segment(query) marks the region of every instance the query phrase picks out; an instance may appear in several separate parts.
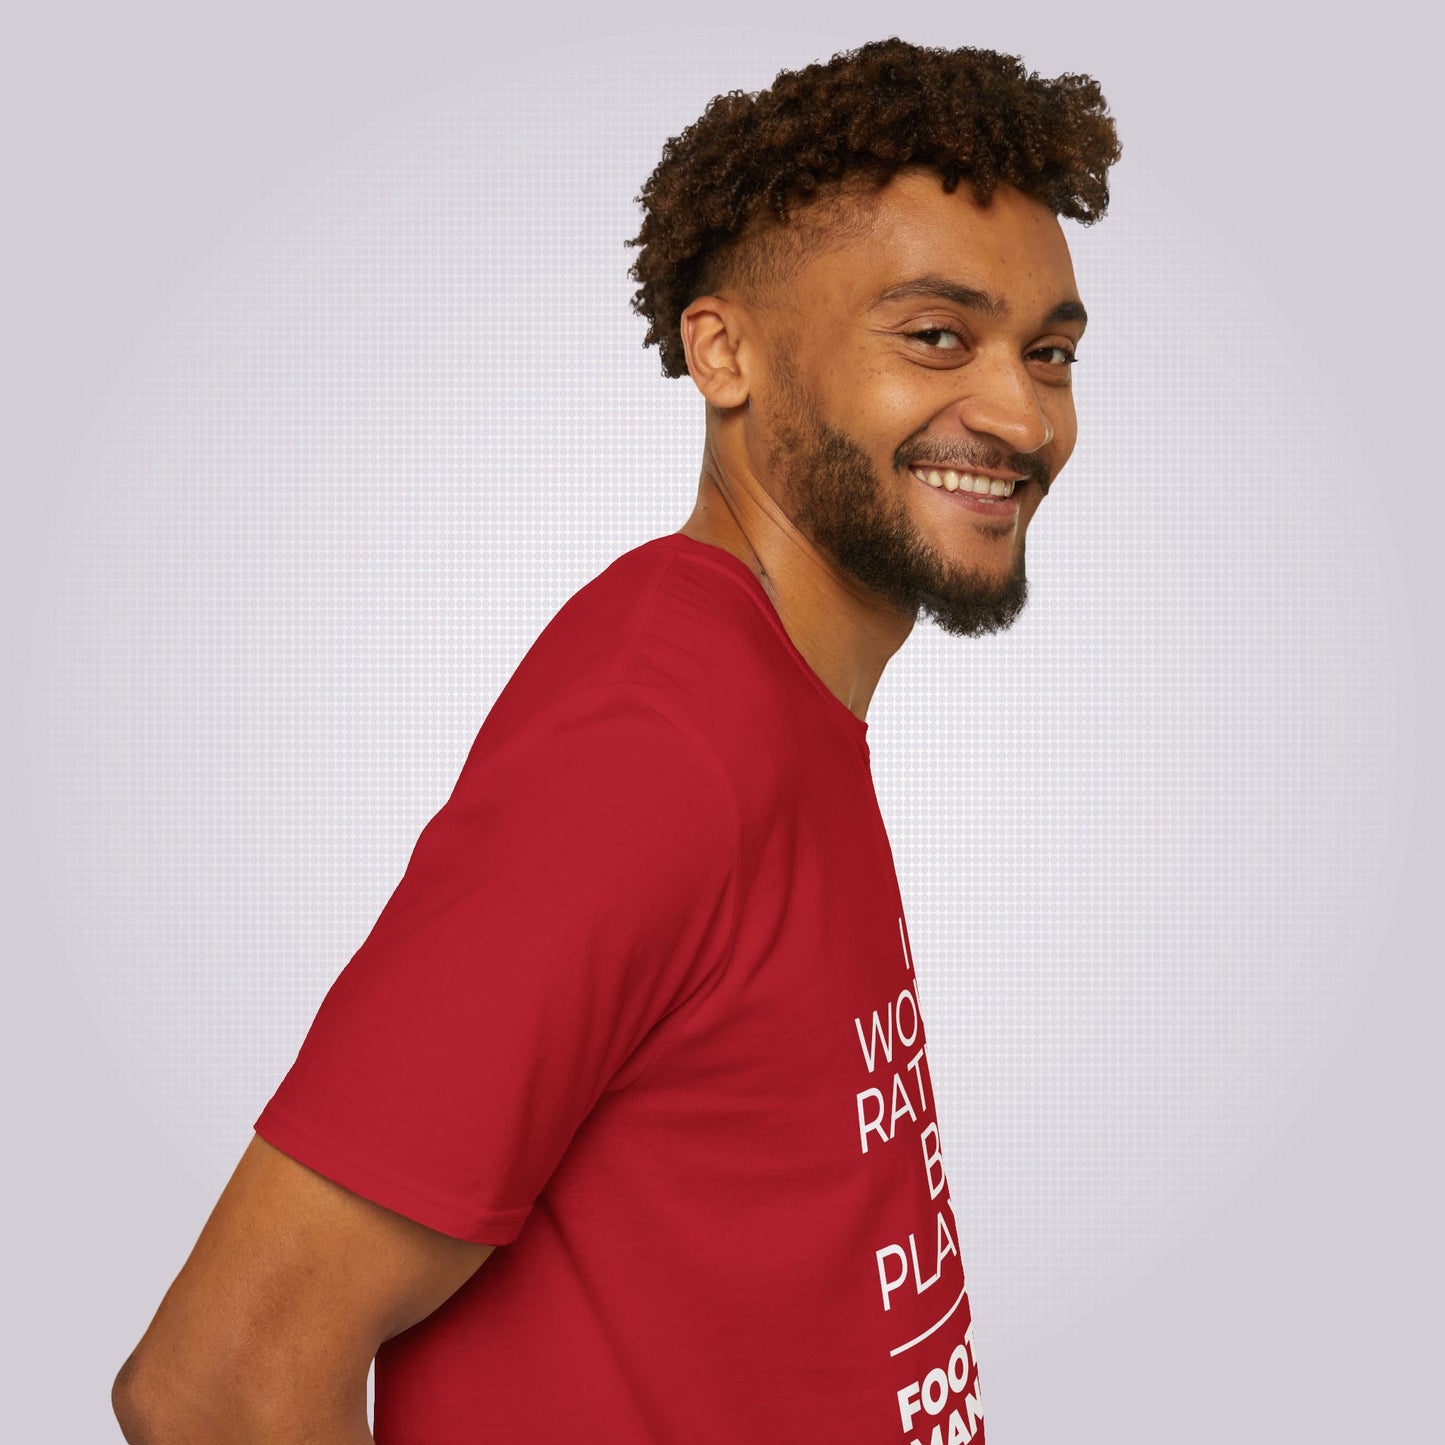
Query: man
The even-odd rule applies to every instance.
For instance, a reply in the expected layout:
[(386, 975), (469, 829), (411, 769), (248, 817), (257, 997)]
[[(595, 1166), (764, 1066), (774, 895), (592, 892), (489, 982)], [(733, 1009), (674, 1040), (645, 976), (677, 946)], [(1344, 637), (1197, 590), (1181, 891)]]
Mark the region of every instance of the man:
[(422, 832), (405, 874), (363, 946), (339, 975), (191, 1255), (115, 1384), (115, 1410), (131, 1442), (367, 1441), (366, 1371), (376, 1357), (376, 1440), (385, 1445), (579, 1441), (708, 1445), (984, 1442), (983, 1410), (958, 1230), (949, 1197), (904, 912), (870, 775), (866, 711), (883, 669), (922, 613), (961, 636), (1006, 628), (1026, 601), (1025, 530), (1076, 442), (1070, 372), (1086, 322), (1058, 217), (1100, 217), (1119, 144), (1096, 83), (1078, 75), (1043, 82), (1008, 55), (920, 49), (893, 39), (778, 78), (767, 93), (722, 96), (669, 147), (643, 192), (635, 301), (669, 376), (689, 375), (706, 402), (706, 439), (696, 506), (683, 528), (628, 551), (567, 602), (540, 636), (487, 716), (450, 799)]

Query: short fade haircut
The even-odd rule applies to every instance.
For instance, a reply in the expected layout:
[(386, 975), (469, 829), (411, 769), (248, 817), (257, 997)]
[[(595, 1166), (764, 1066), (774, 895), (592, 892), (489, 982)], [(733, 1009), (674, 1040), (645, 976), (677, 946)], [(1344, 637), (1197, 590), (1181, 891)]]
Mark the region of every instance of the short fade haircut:
[(636, 198), (645, 211), (641, 229), (626, 245), (641, 248), (628, 274), (639, 284), (631, 306), (649, 323), (644, 345), (658, 345), (663, 373), (674, 378), (688, 374), (680, 332), (680, 314), (697, 297), (731, 285), (752, 295), (786, 277), (798, 261), (869, 222), (867, 198), (908, 166), (932, 168), (949, 194), (966, 178), (980, 204), (1003, 182), (1061, 215), (1089, 225), (1102, 218), (1108, 206), (1107, 172), (1122, 155), (1116, 129), (1096, 80), (1070, 73), (1048, 81), (1025, 69), (1019, 57), (981, 49), (920, 47), (893, 37), (778, 76), (770, 89), (752, 94), (736, 91), (715, 97), (698, 120), (665, 143), (661, 160)]

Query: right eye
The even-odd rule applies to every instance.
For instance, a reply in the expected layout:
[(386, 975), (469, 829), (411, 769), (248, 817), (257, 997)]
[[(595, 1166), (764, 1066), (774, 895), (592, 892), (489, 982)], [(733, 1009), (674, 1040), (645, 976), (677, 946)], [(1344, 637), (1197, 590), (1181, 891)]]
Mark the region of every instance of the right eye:
[[(912, 338), (922, 341), (931, 349), (944, 350), (957, 349), (962, 343), (962, 338), (959, 332), (944, 328), (929, 328), (906, 334)], [(942, 342), (940, 338), (952, 338), (952, 342)], [(933, 345), (933, 339), (940, 339), (939, 344)]]

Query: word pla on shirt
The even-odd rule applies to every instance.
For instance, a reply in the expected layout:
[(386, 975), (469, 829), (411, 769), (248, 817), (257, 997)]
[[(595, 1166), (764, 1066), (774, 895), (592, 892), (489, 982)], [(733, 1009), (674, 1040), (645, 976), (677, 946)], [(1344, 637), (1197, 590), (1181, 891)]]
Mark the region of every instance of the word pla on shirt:
[(896, 1392), (901, 1428), (910, 1445), (967, 1445), (979, 1438), (983, 1414), (970, 1321), (960, 1336), (957, 1328), (968, 1316), (963, 1272), (936, 1117), (933, 1113), (922, 1023), (903, 917), (898, 920), (906, 976), (896, 994), (853, 1023), (870, 1083), (855, 1094), (860, 1154), (873, 1158), (902, 1149), (914, 1152), (928, 1185), (929, 1215), (899, 1224), (898, 1237), (880, 1242), (874, 1251), (881, 1308), (889, 1317), (913, 1321), (889, 1354), (916, 1362), (917, 1376)]

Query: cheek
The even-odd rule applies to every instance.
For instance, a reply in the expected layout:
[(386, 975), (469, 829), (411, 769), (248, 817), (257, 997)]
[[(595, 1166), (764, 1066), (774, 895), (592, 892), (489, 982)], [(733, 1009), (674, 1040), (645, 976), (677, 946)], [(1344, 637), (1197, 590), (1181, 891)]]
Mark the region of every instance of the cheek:
[(820, 367), (814, 396), (825, 423), (844, 434), (889, 468), (892, 456), (907, 438), (927, 425), (929, 408), (920, 406), (918, 394), (899, 384), (898, 379), (873, 362), (840, 356), (833, 365)]
[(897, 452), (920, 437), (941, 431), (948, 405), (926, 389), (904, 383), (894, 374), (875, 372), (870, 385), (859, 391), (851, 408), (839, 413), (848, 419), (849, 429), (870, 451), (884, 468), (891, 469)]

